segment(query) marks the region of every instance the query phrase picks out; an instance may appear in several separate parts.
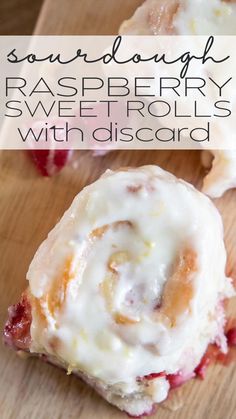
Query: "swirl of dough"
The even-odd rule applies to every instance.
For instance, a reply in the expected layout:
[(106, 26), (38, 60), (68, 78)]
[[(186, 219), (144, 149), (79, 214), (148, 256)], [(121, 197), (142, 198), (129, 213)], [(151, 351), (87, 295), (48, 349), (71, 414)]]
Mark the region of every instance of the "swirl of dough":
[[(225, 35), (236, 35), (236, 0), (210, 0), (206, 2), (205, 0), (146, 0), (135, 12), (131, 18), (122, 23), (119, 32), (122, 35)], [(219, 150), (212, 150), (213, 158), (208, 160), (207, 165), (209, 172), (203, 182), (203, 192), (214, 198), (222, 196), (228, 189), (236, 187), (236, 162), (235, 139), (235, 129), (233, 119), (231, 123), (222, 124), (222, 122), (214, 121), (214, 138), (215, 144), (224, 142), (225, 149)], [(232, 112), (235, 113), (236, 105), (236, 98), (233, 92), (231, 94)], [(201, 163), (205, 166), (206, 160), (204, 155)]]
[(81, 375), (101, 392), (106, 399), (132, 414), (139, 414), (151, 410), (152, 405), (166, 398), (170, 387), (168, 376), (180, 373), (189, 378), (199, 363), (209, 343), (215, 341), (226, 351), (226, 343), (223, 332), (224, 314), (219, 308), (221, 301), (232, 293), (231, 283), (225, 275), (225, 265), (226, 257), (221, 219), (216, 209), (208, 198), (183, 181), (155, 166), (145, 166), (137, 169), (122, 169), (116, 172), (108, 171), (99, 179), (79, 193), (68, 210), (38, 250), (29, 268), (28, 276), (32, 309), (31, 340), (30, 352), (43, 353), (57, 360), (69, 370)]

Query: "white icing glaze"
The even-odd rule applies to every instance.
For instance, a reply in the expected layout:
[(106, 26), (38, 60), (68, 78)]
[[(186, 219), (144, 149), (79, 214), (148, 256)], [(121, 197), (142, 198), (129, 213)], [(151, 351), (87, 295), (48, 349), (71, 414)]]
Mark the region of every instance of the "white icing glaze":
[(181, 5), (174, 19), (174, 27), (179, 35), (207, 35), (211, 34), (216, 35), (234, 35), (236, 30), (235, 26), (236, 22), (236, 3), (219, 0), (184, 0), (180, 2)]
[[(115, 172), (108, 171), (98, 180), (80, 192), (62, 218), (39, 248), (31, 264), (27, 275), (32, 296), (33, 316), (31, 330), (32, 342), (31, 351), (47, 353), (56, 356), (73, 370), (80, 370), (107, 384), (119, 386), (126, 395), (137, 391), (137, 378), (155, 372), (177, 373), (180, 369), (187, 374), (196, 367), (210, 342), (217, 338), (225, 351), (226, 347), (222, 329), (225, 318), (217, 310), (222, 299), (232, 294), (232, 286), (225, 274), (226, 253), (224, 248), (222, 223), (218, 212), (209, 199), (188, 184), (155, 166), (145, 166), (141, 168)], [(176, 260), (182, 249), (189, 249), (195, 256), (195, 268), (184, 268), (184, 258), (180, 265), (191, 284), (192, 293), (183, 309), (176, 315), (174, 320), (158, 314), (163, 304), (163, 294), (166, 285), (175, 274)], [(168, 384), (165, 378), (159, 378), (152, 389), (154, 401), (160, 401), (167, 396)], [(172, 305), (178, 305), (178, 295)]]
[(126, 35), (154, 35), (163, 34), (192, 35), (235, 35), (236, 11), (236, 2), (228, 2), (220, 0), (146, 0), (135, 12), (131, 19), (124, 22), (121, 26), (120, 33)]
[(155, 403), (159, 403), (166, 399), (167, 397), (170, 386), (168, 381), (163, 377), (162, 377), (151, 380), (147, 392), (151, 395), (152, 399)]

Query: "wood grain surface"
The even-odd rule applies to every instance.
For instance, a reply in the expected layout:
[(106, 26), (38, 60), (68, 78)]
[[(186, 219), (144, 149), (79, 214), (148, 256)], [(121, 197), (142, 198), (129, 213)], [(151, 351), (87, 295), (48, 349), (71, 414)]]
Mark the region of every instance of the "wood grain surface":
[(37, 18), (42, 2), (42, 0), (0, 0), (0, 35), (31, 35), (34, 29)]
[[(76, 194), (87, 184), (93, 181), (107, 168), (116, 168), (129, 165), (157, 164), (178, 176), (193, 183), (196, 187), (200, 187), (204, 173), (200, 163), (200, 154), (196, 151), (182, 151), (176, 152), (154, 151), (117, 151), (100, 158), (94, 158), (87, 152), (76, 153), (77, 170), (70, 165), (59, 175), (49, 179), (40, 177), (24, 152), (2, 152), (0, 156), (0, 259), (1, 274), (0, 287), (0, 325), (2, 329), (7, 315), (7, 307), (18, 300), (21, 292), (26, 286), (25, 276), (30, 262), (38, 246), (69, 205)], [(120, 419), (127, 416), (108, 404), (86, 385), (74, 377), (68, 376), (62, 371), (35, 359), (21, 359), (12, 351), (1, 345), (0, 350), (0, 419), (107, 419), (111, 418)], [(130, 15), (141, 1), (137, 0), (45, 0), (35, 32), (39, 34), (111, 34), (116, 33), (121, 21)], [(235, 397), (236, 375), (236, 365), (232, 364), (228, 368), (218, 365), (210, 368), (204, 381), (195, 380), (187, 384), (173, 396), (171, 400), (159, 408), (154, 419), (232, 419), (236, 417), (236, 401)], [(222, 198), (215, 201), (222, 214), (225, 228), (225, 237), (228, 254), (228, 270), (236, 274), (236, 191), (230, 191)], [(231, 312), (234, 310), (235, 301), (231, 301)]]

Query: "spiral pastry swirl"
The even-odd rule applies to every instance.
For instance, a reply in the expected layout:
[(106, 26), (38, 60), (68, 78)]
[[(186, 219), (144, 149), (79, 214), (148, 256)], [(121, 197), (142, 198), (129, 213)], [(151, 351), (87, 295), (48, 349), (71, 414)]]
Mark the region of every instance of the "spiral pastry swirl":
[(140, 415), (151, 411), (153, 405), (165, 399), (171, 386), (171, 377), (181, 375), (184, 379), (192, 376), (209, 343), (215, 341), (226, 352), (227, 347), (223, 332), (224, 316), (221, 301), (232, 293), (231, 283), (225, 275), (226, 255), (223, 240), (223, 231), (220, 216), (208, 198), (188, 184), (155, 166), (145, 166), (140, 168), (106, 172), (102, 177), (79, 193), (68, 210), (37, 251), (28, 271), (29, 288), (26, 295), (31, 304), (30, 351), (45, 355), (52, 361), (81, 376), (98, 390), (107, 400), (133, 415)]

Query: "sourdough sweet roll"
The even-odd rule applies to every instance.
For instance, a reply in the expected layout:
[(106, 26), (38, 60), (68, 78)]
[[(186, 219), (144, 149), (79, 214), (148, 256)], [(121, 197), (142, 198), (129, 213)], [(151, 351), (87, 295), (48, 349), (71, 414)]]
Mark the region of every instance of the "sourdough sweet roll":
[[(122, 35), (219, 35), (236, 35), (236, 0), (146, 0), (135, 12), (131, 18), (123, 22), (118, 32)], [(224, 145), (224, 149), (218, 150), (212, 150), (213, 158), (206, 159), (204, 155), (202, 161), (204, 166), (211, 169), (204, 179), (203, 184), (203, 191), (213, 198), (222, 196), (228, 189), (236, 187), (236, 146), (235, 127), (233, 121), (229, 125), (222, 117), (221, 120), (215, 122), (214, 140)], [(232, 114), (235, 114), (236, 106), (236, 96), (233, 90), (230, 97)], [(231, 67), (231, 73), (234, 74), (235, 69)], [(191, 51), (191, 42), (189, 39), (189, 47)], [(206, 78), (206, 74), (202, 73), (201, 76)]]
[(222, 223), (218, 212), (208, 198), (188, 184), (155, 166), (145, 166), (139, 168), (114, 171), (108, 170), (102, 177), (79, 193), (60, 221), (39, 248), (30, 266), (27, 276), (29, 286), (20, 303), (10, 309), (10, 317), (5, 329), (5, 340), (16, 348), (27, 350), (34, 354), (42, 354), (48, 360), (80, 376), (92, 385), (110, 402), (133, 416), (151, 412), (154, 404), (163, 401), (167, 397), (175, 376), (185, 381), (192, 376), (210, 342), (216, 342), (223, 352), (228, 351), (223, 329), (224, 321), (223, 299), (232, 295), (231, 281), (225, 276), (226, 254), (223, 239)]

